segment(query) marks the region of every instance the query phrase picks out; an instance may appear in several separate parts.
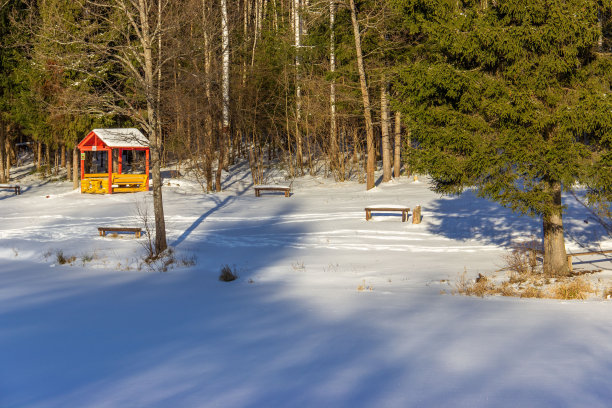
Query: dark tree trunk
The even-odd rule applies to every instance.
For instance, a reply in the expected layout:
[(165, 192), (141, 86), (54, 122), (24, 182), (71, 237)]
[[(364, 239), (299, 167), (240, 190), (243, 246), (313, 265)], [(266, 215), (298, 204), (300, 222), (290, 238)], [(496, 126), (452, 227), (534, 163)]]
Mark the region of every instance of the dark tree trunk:
[(0, 120), (0, 183), (5, 183), (9, 181), (6, 177), (5, 164), (6, 161), (5, 156), (5, 148), (4, 150), (6, 134), (5, 132), (4, 123)]
[(75, 146), (73, 150), (72, 159), (73, 163), (72, 172), (73, 190), (79, 188), (79, 161), (79, 152), (76, 146)]

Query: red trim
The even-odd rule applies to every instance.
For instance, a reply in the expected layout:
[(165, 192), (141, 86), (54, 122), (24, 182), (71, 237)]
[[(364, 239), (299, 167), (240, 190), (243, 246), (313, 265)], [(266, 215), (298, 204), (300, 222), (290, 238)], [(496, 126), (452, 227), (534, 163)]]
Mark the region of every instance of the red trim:
[(108, 161), (107, 165), (108, 171), (108, 193), (112, 195), (112, 165), (113, 161), (112, 154), (112, 149), (108, 149)]
[(85, 160), (81, 158), (81, 182), (84, 178), (85, 172), (84, 166), (85, 164)]
[(149, 191), (149, 164), (150, 160), (149, 158), (150, 154), (150, 150), (147, 148), (145, 152), (146, 157), (146, 161), (145, 165), (146, 169), (146, 177), (147, 175), (146, 184), (146, 191)]

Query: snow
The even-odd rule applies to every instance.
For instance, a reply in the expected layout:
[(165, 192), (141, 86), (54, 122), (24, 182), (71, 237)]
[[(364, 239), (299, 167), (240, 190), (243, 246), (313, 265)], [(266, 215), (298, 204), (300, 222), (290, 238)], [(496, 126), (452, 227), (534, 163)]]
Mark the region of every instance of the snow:
[(255, 187), (263, 189), (280, 188), (288, 189), (291, 186), (276, 184), (268, 184), (264, 185), (256, 185)]
[(113, 128), (111, 129), (94, 129), (92, 132), (96, 134), (108, 147), (149, 147), (149, 140), (136, 128)]
[[(178, 258), (195, 257), (197, 264), (158, 272), (139, 267), (147, 237), (99, 237), (96, 227), (104, 225), (143, 225), (136, 208), (150, 203), (150, 192), (106, 195), (81, 195), (66, 182), (45, 182), (30, 176), (20, 179), (22, 195), (0, 192), (0, 407), (27, 407), (477, 407), (608, 407), (612, 398), (612, 302), (603, 300), (567, 301), (495, 297), (481, 298), (443, 294), (465, 269), (471, 277), (501, 268), (507, 248), (517, 241), (539, 235), (539, 222), (518, 216), (469, 192), (457, 198), (439, 197), (428, 190), (425, 178), (418, 184), (404, 178), (366, 192), (363, 184), (307, 177), (294, 180), (291, 198), (272, 195), (255, 197), (248, 172), (243, 165), (224, 175), (224, 192), (203, 195), (197, 183), (184, 179), (165, 179), (163, 192), (168, 239)], [(594, 222), (584, 223), (585, 211), (568, 197), (567, 230), (568, 248), (578, 252), (580, 243), (612, 248), (612, 242)], [(400, 223), (397, 214), (382, 215), (366, 222), (363, 209), (380, 201), (422, 205), (422, 224)], [(610, 277), (611, 263), (585, 256), (574, 268), (605, 268), (601, 276)], [(226, 264), (237, 270), (240, 279), (229, 283), (217, 281), (220, 269)], [(78, 257), (71, 266), (57, 264), (56, 253)]]

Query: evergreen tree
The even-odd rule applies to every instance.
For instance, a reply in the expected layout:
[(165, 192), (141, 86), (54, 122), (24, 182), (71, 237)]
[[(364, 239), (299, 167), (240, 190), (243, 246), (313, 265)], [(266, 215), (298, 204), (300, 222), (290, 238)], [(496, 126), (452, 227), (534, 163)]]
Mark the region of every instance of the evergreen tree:
[(437, 2), (417, 0), (400, 0), (396, 3), (404, 11), (406, 32), (425, 36), (416, 58), (403, 67), (398, 87), (402, 91), (398, 103), (416, 122), (412, 134), (418, 148), (411, 152), (416, 169), (427, 172), (432, 176), (434, 190), (452, 195), (475, 185), (479, 195), (498, 202), (516, 211), (543, 217), (544, 271), (549, 274), (568, 275), (563, 231), (561, 194), (581, 183), (596, 186), (592, 191), (597, 198), (608, 197), (611, 189), (612, 97), (610, 92), (612, 65), (609, 54), (597, 52), (599, 33), (597, 4), (590, 0), (571, 0), (555, 2), (544, 0), (510, 0), (491, 2), (449, 0)]

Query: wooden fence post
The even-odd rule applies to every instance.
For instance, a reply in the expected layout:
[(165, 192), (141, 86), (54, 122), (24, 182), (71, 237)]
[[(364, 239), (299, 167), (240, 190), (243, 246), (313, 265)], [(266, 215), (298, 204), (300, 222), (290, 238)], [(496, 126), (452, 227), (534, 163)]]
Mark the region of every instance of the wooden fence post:
[(414, 208), (412, 222), (414, 224), (420, 224), (421, 222), (421, 207), (422, 206), (418, 205)]

